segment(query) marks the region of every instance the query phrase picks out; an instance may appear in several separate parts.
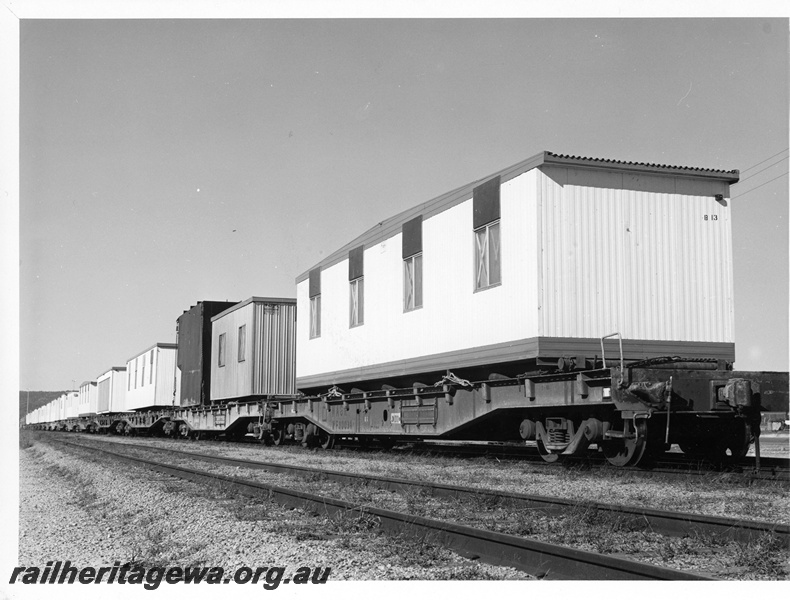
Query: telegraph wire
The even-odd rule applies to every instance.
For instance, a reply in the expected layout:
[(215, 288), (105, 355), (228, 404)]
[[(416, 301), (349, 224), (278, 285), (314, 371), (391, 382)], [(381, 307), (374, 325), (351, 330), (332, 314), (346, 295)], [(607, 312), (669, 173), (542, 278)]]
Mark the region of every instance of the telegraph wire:
[(744, 173), (777, 156), (782, 153), (787, 152), (790, 148), (787, 148), (751, 166), (746, 169), (745, 169), (740, 172)]
[(734, 199), (744, 195), (757, 189), (771, 182), (784, 176), (788, 175), (788, 171), (765, 182), (757, 186), (746, 191), (731, 197), (731, 199)]
[[(787, 156), (774, 163), (760, 170), (753, 173), (747, 177), (740, 179), (739, 183), (740, 183), (753, 177), (760, 173), (787, 160)], [(766, 161), (761, 161), (764, 162)]]

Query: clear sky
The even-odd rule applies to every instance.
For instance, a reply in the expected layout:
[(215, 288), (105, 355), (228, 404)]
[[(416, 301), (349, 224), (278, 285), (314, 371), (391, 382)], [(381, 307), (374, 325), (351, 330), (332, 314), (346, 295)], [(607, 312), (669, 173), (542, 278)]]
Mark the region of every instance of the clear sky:
[(252, 296), (295, 296), (295, 277), (384, 218), (544, 150), (566, 154), (744, 171), (732, 194), (735, 283), (736, 368), (788, 370), (788, 19), (510, 19), (490, 20), (23, 20), (20, 24), (20, 389), (49, 390), (72, 388), (158, 342), (174, 342), (176, 318), (198, 300), (242, 300)]

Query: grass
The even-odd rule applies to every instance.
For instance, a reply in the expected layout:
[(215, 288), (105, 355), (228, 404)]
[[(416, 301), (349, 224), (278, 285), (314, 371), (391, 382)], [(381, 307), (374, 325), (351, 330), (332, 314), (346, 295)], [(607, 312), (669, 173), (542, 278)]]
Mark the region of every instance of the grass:
[(777, 580), (785, 580), (790, 578), (790, 565), (788, 561), (788, 549), (779, 537), (773, 534), (765, 534), (745, 543), (735, 543), (735, 558), (733, 566), (741, 568), (745, 573), (759, 575), (765, 578)]
[(50, 474), (63, 480), (70, 486), (75, 497), (73, 503), (84, 508), (89, 509), (97, 504), (99, 498), (92, 479), (85, 476), (72, 468), (54, 464), (48, 464), (44, 467)]
[(405, 502), (405, 512), (412, 515), (419, 516), (427, 516), (429, 503), (434, 497), (429, 493), (421, 489), (415, 491), (411, 490), (405, 490), (400, 492)]

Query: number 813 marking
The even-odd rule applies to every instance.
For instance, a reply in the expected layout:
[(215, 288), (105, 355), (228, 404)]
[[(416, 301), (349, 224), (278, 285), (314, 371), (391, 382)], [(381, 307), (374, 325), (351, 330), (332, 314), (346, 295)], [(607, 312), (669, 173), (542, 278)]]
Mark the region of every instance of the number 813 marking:
[(709, 215), (705, 214), (704, 216), (704, 220), (707, 221), (717, 221), (718, 219), (718, 215), (714, 214)]

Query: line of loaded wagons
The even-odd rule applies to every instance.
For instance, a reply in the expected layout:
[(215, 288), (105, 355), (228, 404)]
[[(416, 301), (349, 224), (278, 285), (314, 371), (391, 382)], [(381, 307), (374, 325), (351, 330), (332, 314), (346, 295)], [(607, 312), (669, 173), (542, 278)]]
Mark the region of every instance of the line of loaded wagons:
[(434, 438), (524, 442), (535, 445), (546, 461), (593, 450), (619, 466), (637, 464), (677, 443), (688, 454), (744, 456), (759, 432), (760, 411), (788, 412), (788, 373), (735, 371), (730, 185), (738, 181), (738, 172), (578, 157), (543, 152), (384, 220), (297, 277), (295, 299), (254, 297), (240, 303), (200, 301), (176, 319), (176, 344), (158, 343), (28, 416), (28, 424), (48, 428), (189, 435), (252, 436), (268, 444), (297, 443), (328, 448), (344, 438), (389, 445), (397, 441)]

